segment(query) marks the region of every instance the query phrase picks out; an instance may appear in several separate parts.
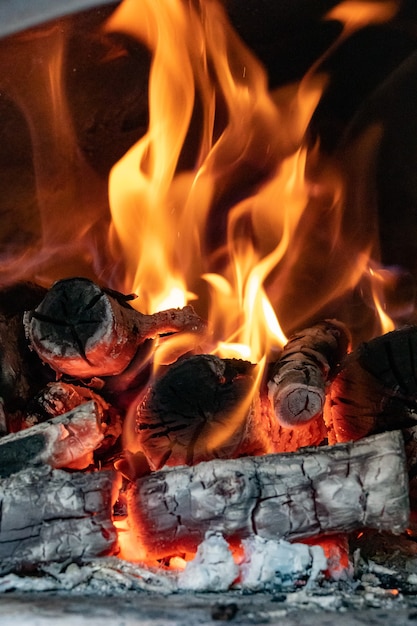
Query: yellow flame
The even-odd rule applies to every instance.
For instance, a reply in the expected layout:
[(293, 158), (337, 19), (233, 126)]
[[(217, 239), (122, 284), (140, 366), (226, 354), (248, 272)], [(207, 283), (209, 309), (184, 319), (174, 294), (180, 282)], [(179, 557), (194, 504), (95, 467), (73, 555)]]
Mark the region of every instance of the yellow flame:
[(394, 322), (385, 310), (385, 306), (383, 302), (383, 298), (382, 294), (384, 285), (384, 277), (381, 273), (369, 266), (369, 274), (371, 278), (371, 290), (375, 309), (378, 315), (381, 329), (381, 333), (386, 333), (395, 330), (396, 326)]
[[(124, 289), (139, 294), (137, 304), (145, 313), (185, 304), (197, 293), (208, 313), (211, 336), (206, 340), (211, 350), (222, 356), (235, 355), (259, 363), (264, 356), (287, 341), (285, 327), (299, 324), (354, 287), (367, 269), (371, 245), (366, 234), (357, 242), (356, 231), (343, 220), (344, 193), (341, 178), (333, 173), (326, 178), (306, 181), (307, 162), (315, 152), (306, 148), (305, 133), (327, 80), (310, 72), (300, 83), (270, 94), (264, 69), (237, 36), (229, 24), (223, 7), (214, 0), (142, 0), (125, 0), (108, 21), (108, 29), (124, 32), (144, 42), (153, 54), (149, 82), (149, 126), (146, 134), (113, 168), (108, 186), (112, 220), (110, 235), (114, 251), (118, 250), (126, 269)], [(394, 3), (384, 3), (382, 12), (369, 2), (344, 2), (327, 15), (359, 26), (366, 20), (386, 19)], [(155, 361), (162, 364), (174, 356), (180, 344), (163, 342)], [(188, 135), (193, 120), (193, 133), (198, 119), (199, 147), (189, 146)], [(357, 259), (353, 267), (345, 261), (351, 250)], [(300, 304), (291, 309), (295, 297), (292, 292), (301, 292)], [(189, 149), (187, 160), (188, 166), (184, 167), (181, 159)], [(322, 259), (328, 255), (328, 269)]]
[[(306, 131), (327, 80), (315, 73), (326, 53), (298, 84), (269, 93), (267, 77), (262, 67), (230, 27), (223, 6), (215, 0), (124, 0), (107, 23), (108, 30), (124, 32), (145, 43), (152, 55), (149, 83), (149, 126), (143, 138), (113, 167), (108, 185), (112, 220), (109, 239), (115, 254), (120, 255), (125, 271), (123, 290), (138, 293), (138, 307), (149, 313), (174, 306), (183, 306), (198, 294), (197, 306), (208, 312), (209, 334), (196, 347), (192, 333), (160, 339), (154, 355), (155, 369), (190, 351), (210, 351), (226, 358), (244, 359), (255, 363), (251, 387), (222, 428), (208, 426), (204, 446), (213, 451), (234, 435), (255, 406), (265, 366), (273, 351), (287, 342), (286, 333), (297, 328), (352, 291), (368, 272), (372, 250), (376, 248), (359, 189), (347, 189), (338, 162), (329, 163), (316, 146), (307, 148)], [(366, 24), (391, 18), (398, 4), (344, 1), (326, 16), (344, 23), (342, 35), (329, 50), (329, 54), (348, 34)], [(136, 556), (140, 539), (127, 527), (119, 531), (125, 554)], [(371, 162), (379, 136), (375, 131), (360, 144)], [(127, 434), (134, 438), (136, 413), (133, 404), (125, 421)], [(382, 303), (374, 296), (381, 321), (385, 323)], [(198, 147), (190, 138), (191, 131), (198, 136)], [(132, 451), (140, 444), (133, 440)]]
[(138, 2), (128, 0), (121, 5), (108, 24), (109, 29), (120, 29), (146, 42), (152, 50), (154, 55), (149, 80), (150, 117), (148, 133), (125, 156), (112, 170), (109, 182), (109, 195), (114, 229), (124, 254), (127, 268), (125, 287), (139, 293), (142, 308), (149, 312), (159, 309), (169, 293), (182, 291), (185, 295), (187, 290), (183, 277), (178, 270), (177, 247), (185, 245), (181, 240), (181, 233), (177, 225), (179, 209), (168, 195), (193, 111), (195, 89), (190, 51), (188, 47), (193, 41), (187, 34), (188, 28), (200, 28), (192, 11), (188, 14), (181, 2), (163, 2), (143, 0), (138, 17)]

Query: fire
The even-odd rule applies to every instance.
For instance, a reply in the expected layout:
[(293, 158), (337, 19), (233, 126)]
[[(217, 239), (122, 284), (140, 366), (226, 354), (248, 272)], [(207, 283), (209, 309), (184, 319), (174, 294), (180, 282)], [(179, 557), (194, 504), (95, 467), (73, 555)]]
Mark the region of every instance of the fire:
[[(153, 55), (149, 84), (149, 104), (150, 116), (148, 132), (111, 171), (109, 193), (112, 214), (111, 239), (123, 255), (126, 268), (124, 290), (138, 292), (141, 310), (152, 312), (166, 305), (169, 294), (177, 294), (173, 305), (180, 306), (198, 294), (203, 303), (208, 299), (209, 324), (213, 331), (212, 351), (224, 356), (233, 354), (257, 362), (287, 340), (277, 315), (280, 300), (286, 296), (286, 275), (281, 289), (275, 290), (275, 283), (293, 262), (289, 251), (309, 204), (309, 190), (305, 177), (307, 155), (305, 131), (319, 99), (324, 83), (316, 77), (303, 81), (299, 88), (270, 95), (264, 69), (239, 40), (229, 25), (223, 9), (215, 2), (142, 2), (126, 0), (108, 22), (108, 29), (125, 32), (147, 43)], [(192, 116), (198, 107), (200, 117), (200, 143), (193, 169), (182, 170), (180, 164)], [(245, 199), (234, 204), (230, 202), (230, 194), (244, 195)], [(268, 281), (274, 286), (271, 298)], [(200, 286), (202, 277), (208, 288)]]
[[(326, 77), (317, 72), (321, 58), (300, 82), (270, 93), (265, 69), (234, 32), (222, 5), (215, 0), (124, 0), (107, 21), (106, 33), (123, 33), (146, 45), (152, 57), (149, 79), (149, 124), (145, 135), (113, 166), (109, 178), (108, 197), (111, 215), (102, 220), (95, 203), (99, 183), (86, 164), (72, 172), (68, 165), (79, 156), (69, 109), (62, 90), (63, 42), (59, 28), (44, 33), (50, 42), (35, 85), (26, 86), (27, 63), (31, 53), (23, 38), (16, 44), (19, 49), (16, 71), (23, 80), (8, 87), (14, 99), (25, 113), (32, 138), (40, 208), (41, 238), (39, 249), (28, 250), (25, 271), (16, 271), (20, 258), (2, 270), (2, 278), (36, 276), (44, 283), (71, 273), (106, 275), (94, 246), (106, 248), (114, 265), (122, 266), (122, 279), (116, 270), (108, 286), (138, 296), (136, 307), (145, 314), (193, 303), (208, 320), (210, 333), (201, 344), (206, 351), (222, 357), (243, 359), (256, 364), (253, 390), (242, 400), (230, 425), (231, 431), (246, 413), (262, 380), (263, 368), (282, 347), (291, 332), (335, 307), (366, 282), (383, 333), (395, 327), (387, 312), (384, 298), (385, 272), (375, 261), (378, 246), (359, 192), (346, 188), (342, 165), (321, 155), (319, 142), (311, 145), (307, 129), (326, 86)], [(343, 23), (342, 34), (325, 56), (357, 28), (393, 18), (400, 3), (344, 1), (325, 16)], [(194, 349), (195, 336), (185, 334), (161, 340), (153, 356), (155, 367), (175, 361), (178, 356)], [(126, 522), (118, 522), (122, 553), (125, 558), (144, 558)], [(371, 158), (381, 135), (373, 131), (357, 140)], [(211, 434), (212, 450), (231, 433), (226, 430)], [(107, 60), (122, 53), (118, 50), (108, 53)], [(64, 268), (55, 266), (54, 258), (62, 259)], [(72, 216), (62, 227), (62, 214)]]
[(327, 18), (341, 21), (344, 25), (345, 32), (349, 33), (359, 28), (361, 28), (371, 23), (385, 22), (392, 18), (398, 11), (400, 3), (394, 0), (388, 0), (376, 3), (371, 1), (355, 0), (346, 0), (335, 7), (327, 14)]
[[(147, 131), (113, 167), (109, 179), (110, 215), (103, 215), (103, 189), (77, 146), (75, 127), (63, 85), (65, 81), (66, 41), (70, 30), (68, 24), (48, 27), (30, 37), (21, 36), (12, 41), (16, 52), (13, 70), (2, 61), (0, 72), (7, 91), (25, 115), (31, 135), (39, 203), (40, 234), (22, 255), (7, 258), (1, 269), (2, 282), (27, 278), (46, 284), (63, 277), (77, 274), (95, 278), (119, 291), (138, 294), (137, 307), (145, 314), (193, 302), (212, 330), (206, 349), (220, 355), (234, 355), (256, 362), (280, 348), (292, 332), (350, 293), (360, 284), (375, 253), (374, 234), (367, 233), (367, 211), (358, 209), (337, 162), (327, 163), (318, 144), (311, 146), (307, 137), (309, 124), (328, 79), (318, 69), (323, 59), (353, 30), (392, 18), (398, 8), (398, 2), (341, 2), (325, 18), (342, 21), (344, 33), (300, 81), (271, 92), (264, 69), (235, 33), (221, 4), (213, 0), (123, 1), (106, 23), (106, 34), (122, 33), (148, 46), (152, 59), (148, 83), (149, 121)], [(101, 63), (108, 63), (129, 53), (116, 43), (103, 53)], [(170, 349), (164, 344), (160, 362), (167, 362)], [(350, 212), (352, 225), (347, 223), (346, 212)], [(70, 213), (71, 220), (60, 219)]]
[[(145, 43), (153, 55), (149, 80), (149, 124), (147, 132), (113, 168), (108, 182), (111, 213), (110, 245), (122, 255), (125, 270), (123, 291), (138, 293), (138, 308), (149, 313), (171, 306), (182, 306), (192, 300), (207, 313), (211, 332), (205, 350), (219, 356), (245, 359), (257, 365), (253, 389), (237, 408), (228, 428), (211, 433), (209, 445), (214, 451), (246, 415), (268, 359), (286, 343), (286, 329), (292, 330), (355, 288), (367, 272), (374, 243), (359, 209), (354, 227), (347, 227), (344, 213), (347, 199), (342, 175), (335, 164), (324, 162), (317, 146), (308, 146), (307, 129), (327, 80), (312, 70), (300, 83), (270, 94), (264, 69), (234, 33), (221, 6), (213, 0), (180, 1), (124, 0), (106, 25), (109, 31), (121, 31)], [(186, 337), (164, 341), (154, 355), (155, 368), (173, 358), (177, 350), (187, 352)], [(346, 22), (346, 31), (363, 23), (376, 18), (361, 4), (360, 20), (350, 24), (351, 7), (346, 2), (331, 16)], [(143, 547), (128, 527), (121, 532), (124, 553), (137, 559)], [(193, 149), (192, 165), (183, 166), (184, 154), (189, 150), (191, 125), (195, 131), (197, 118), (199, 146)], [(346, 255), (355, 256), (355, 264), (347, 263)], [(129, 440), (130, 450), (135, 452), (137, 444)]]
[(369, 271), (371, 282), (371, 288), (375, 309), (378, 315), (381, 327), (381, 334), (383, 334), (395, 330), (396, 327), (394, 322), (384, 309), (385, 307), (382, 297), (382, 292), (384, 284), (384, 275), (371, 267), (370, 266)]
[[(137, 307), (149, 313), (171, 306), (182, 306), (191, 301), (208, 316), (210, 332), (203, 349), (224, 358), (243, 359), (257, 364), (252, 391), (242, 400), (228, 426), (211, 433), (208, 446), (215, 451), (245, 417), (263, 376), (263, 368), (287, 341), (287, 333), (318, 315), (321, 310), (352, 292), (369, 274), (370, 259), (375, 249), (374, 236), (367, 226), (368, 215), (358, 201), (349, 196), (338, 164), (324, 160), (318, 144), (310, 146), (307, 136), (308, 126), (326, 85), (326, 77), (312, 69), (300, 83), (270, 93), (264, 69), (234, 33), (221, 6), (213, 0), (180, 1), (124, 0), (106, 25), (109, 31), (123, 32), (145, 43), (153, 55), (149, 80), (149, 125), (146, 133), (113, 168), (108, 182), (111, 213), (110, 245), (122, 255), (125, 270), (123, 291), (138, 293)], [(384, 18), (361, 2), (358, 14), (349, 2), (327, 16), (345, 22), (343, 36), (367, 22)], [(154, 367), (175, 361), (175, 355), (194, 349), (187, 336), (164, 339), (154, 354)], [(123, 554), (142, 554), (140, 541), (128, 527), (123, 529)], [(371, 157), (379, 136), (371, 133), (362, 140)], [(199, 145), (190, 147), (190, 128), (198, 126)], [(136, 452), (138, 444), (126, 429), (129, 451)], [(133, 413), (128, 416), (131, 432), (137, 416)], [(346, 209), (353, 211), (351, 222), (346, 219)], [(382, 311), (375, 297), (375, 309)]]

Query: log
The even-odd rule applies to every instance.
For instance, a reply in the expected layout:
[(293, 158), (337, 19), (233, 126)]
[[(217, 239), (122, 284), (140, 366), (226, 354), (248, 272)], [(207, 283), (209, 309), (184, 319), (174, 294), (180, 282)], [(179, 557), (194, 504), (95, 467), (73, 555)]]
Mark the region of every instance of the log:
[(14, 424), (19, 424), (25, 412), (28, 400), (50, 381), (54, 379), (55, 373), (39, 359), (38, 355), (28, 348), (23, 326), (23, 318), (24, 312), (27, 308), (36, 307), (42, 300), (46, 293), (45, 289), (31, 283), (19, 283), (11, 287), (5, 287), (0, 290), (0, 396), (4, 419), (3, 431), (15, 430)]
[(47, 464), (54, 468), (64, 468), (83, 469), (92, 463), (93, 459), (92, 453), (99, 447), (104, 437), (103, 429), (101, 423), (101, 413), (99, 405), (92, 401), (78, 406), (68, 413), (19, 432), (7, 435), (0, 439), (0, 478), (8, 477), (29, 467), (41, 464)]
[(114, 446), (122, 433), (122, 413), (110, 405), (99, 395), (89, 388), (60, 381), (57, 381), (49, 384), (28, 403), (22, 428), (28, 428), (74, 410), (81, 405), (93, 402), (103, 436), (103, 440), (95, 451), (95, 456), (101, 456)]
[(126, 369), (146, 340), (168, 333), (183, 331), (198, 333), (204, 332), (206, 326), (189, 305), (181, 309), (171, 309), (150, 315), (142, 314), (131, 307), (128, 302), (134, 296), (126, 296), (114, 291), (103, 289), (88, 279), (80, 278), (72, 278), (55, 282), (37, 308), (26, 313), (24, 319), (26, 334), (31, 346), (43, 361), (49, 364), (55, 371), (79, 378), (88, 378), (94, 376), (111, 376), (119, 374)]
[(290, 338), (272, 371), (272, 378), (268, 384), (268, 393), (278, 421), (285, 426), (296, 426), (307, 422), (322, 415), (325, 399), (325, 393), (330, 380), (336, 373), (341, 360), (347, 351), (350, 340), (350, 333), (344, 324), (335, 320), (326, 320), (296, 334)]
[(326, 405), (325, 418), (328, 429), (329, 443), (352, 440), (356, 440), (369, 434), (398, 429), (407, 429), (417, 424), (417, 326), (407, 326), (401, 329), (393, 331), (362, 344), (344, 359), (340, 371), (331, 384)]
[(215, 458), (231, 458), (252, 454), (264, 454), (272, 450), (272, 441), (278, 434), (273, 416), (263, 412), (254, 388), (256, 376), (254, 365), (246, 361), (235, 359), (221, 359), (213, 355), (204, 354), (182, 358), (172, 365), (160, 370), (160, 375), (147, 389), (137, 408), (134, 437), (137, 449), (143, 452), (152, 470), (157, 470), (166, 465), (192, 465)]
[[(128, 438), (130, 452), (144, 454), (151, 469), (157, 470), (164, 466), (191, 465), (216, 458), (235, 458), (250, 455), (259, 455), (274, 452), (294, 451), (303, 446), (320, 444), (326, 436), (323, 420), (314, 418), (307, 424), (300, 425), (297, 429), (281, 427), (276, 418), (263, 386), (260, 391), (254, 388), (256, 380), (255, 365), (239, 359), (221, 359), (213, 355), (201, 354), (182, 358), (172, 365), (159, 369), (159, 376), (149, 385), (138, 403), (134, 428)], [(143, 458), (129, 455), (129, 476), (139, 476), (143, 471)]]
[(357, 442), (326, 447), (305, 449), (297, 453), (205, 462), (193, 467), (168, 468), (139, 479), (128, 488), (127, 495), (129, 518), (139, 542), (156, 558), (195, 551), (207, 531), (220, 532), (232, 544), (254, 534), (267, 539), (293, 539), (350, 531), (366, 527), (398, 533), (406, 529), (409, 519), (408, 486), (403, 440), (399, 431), (373, 436)]
[(13, 571), (28, 571), (36, 569), (37, 564), (68, 560), (75, 561), (79, 559), (109, 554), (115, 549), (117, 539), (115, 529), (112, 523), (112, 492), (114, 475), (110, 472), (101, 472), (89, 473), (83, 472), (69, 473), (62, 470), (52, 470), (48, 465), (35, 468), (31, 467), (12, 476), (0, 480), (0, 575)]

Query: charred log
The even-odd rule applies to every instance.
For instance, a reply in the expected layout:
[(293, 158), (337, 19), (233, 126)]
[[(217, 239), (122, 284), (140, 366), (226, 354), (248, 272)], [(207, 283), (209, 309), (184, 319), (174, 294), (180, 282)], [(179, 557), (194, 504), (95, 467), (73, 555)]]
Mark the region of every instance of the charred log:
[(100, 423), (104, 438), (96, 452), (101, 455), (114, 446), (122, 431), (122, 415), (99, 395), (89, 388), (71, 384), (61, 381), (57, 381), (48, 385), (28, 403), (26, 416), (22, 427), (27, 428), (72, 411), (81, 405), (93, 402)]
[[(256, 366), (246, 361), (234, 359), (221, 359), (212, 355), (195, 355), (181, 358), (175, 364), (160, 369), (159, 375), (146, 390), (137, 407), (133, 438), (135, 442), (133, 448), (141, 451), (152, 469), (157, 470), (163, 466), (190, 465), (216, 458), (231, 458), (275, 452), (294, 451), (303, 446), (320, 444), (326, 436), (322, 419), (315, 419), (295, 429), (282, 427), (278, 422), (263, 388), (260, 392), (255, 389)], [(130, 473), (136, 474), (134, 457), (130, 455)], [(137, 471), (139, 476), (142, 471), (143, 461), (141, 456)]]
[(28, 308), (36, 307), (42, 300), (46, 293), (45, 289), (31, 283), (19, 283), (13, 287), (3, 288), (0, 292), (0, 385), (1, 411), (3, 418), (0, 431), (6, 432), (13, 429), (14, 422), (19, 423), (25, 411), (27, 401), (50, 381), (54, 378), (55, 374), (50, 368), (42, 363), (36, 353), (28, 349), (23, 326), (23, 319), (24, 311)]
[(398, 533), (405, 529), (409, 519), (408, 486), (403, 440), (400, 431), (378, 435), (353, 443), (305, 450), (290, 454), (249, 457), (236, 460), (216, 460), (191, 467), (183, 467), (156, 472), (135, 482), (128, 491), (128, 504), (130, 519), (134, 521), (134, 529), (142, 544), (157, 558), (183, 552), (193, 552), (204, 538), (206, 531), (220, 531), (231, 543), (254, 534), (264, 538), (284, 538), (293, 539), (352, 530), (367, 527)]
[(329, 431), (329, 442), (355, 440), (368, 434), (397, 429), (407, 429), (417, 424), (417, 326), (408, 326), (381, 336), (361, 345), (344, 359), (341, 370), (332, 383), (329, 393), (325, 416)]
[(68, 560), (75, 561), (85, 557), (93, 557), (111, 553), (116, 545), (116, 533), (111, 520), (113, 475), (107, 472), (85, 473), (70, 473), (60, 470), (53, 470), (47, 466), (36, 468), (31, 467), (8, 478), (0, 480), (0, 575), (12, 571), (33, 570), (37, 564)]
[(277, 419), (282, 425), (291, 427), (306, 423), (322, 414), (325, 400), (325, 393), (329, 380), (336, 374), (337, 368), (347, 351), (350, 340), (349, 332), (343, 323), (333, 320), (326, 320), (294, 335), (286, 345), (272, 372), (272, 378), (268, 385), (270, 399), (273, 405)]
[(91, 281), (81, 278), (73, 278), (56, 282), (36, 309), (26, 313), (24, 321), (28, 340), (43, 361), (47, 363), (56, 371), (80, 378), (86, 378), (94, 376), (110, 376), (119, 374), (128, 367), (145, 341), (163, 334), (182, 331), (201, 332), (205, 329), (205, 325), (190, 306), (179, 309), (172, 309), (150, 315), (142, 314), (131, 307), (127, 301), (134, 297), (103, 289)]
[(70, 468), (83, 469), (92, 463), (93, 459), (92, 454), (100, 445), (104, 437), (99, 406), (93, 401), (78, 406), (68, 413), (14, 434), (8, 435), (0, 439), (0, 478), (4, 478), (34, 465), (47, 464), (54, 468)]
[(190, 465), (215, 458), (229, 458), (251, 454), (262, 454), (269, 450), (273, 436), (274, 421), (271, 415), (262, 415), (258, 399), (253, 399), (255, 379), (255, 366), (247, 361), (232, 359), (221, 359), (212, 355), (196, 355), (178, 360), (175, 364), (164, 368), (160, 375), (147, 390), (137, 409), (135, 436), (138, 447), (145, 455), (151, 468), (155, 470), (165, 465)]

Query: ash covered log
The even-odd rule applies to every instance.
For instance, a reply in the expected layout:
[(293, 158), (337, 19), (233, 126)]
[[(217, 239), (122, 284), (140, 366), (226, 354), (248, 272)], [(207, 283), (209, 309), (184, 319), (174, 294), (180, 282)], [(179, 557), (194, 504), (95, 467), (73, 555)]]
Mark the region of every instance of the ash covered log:
[(305, 423), (322, 415), (325, 399), (325, 394), (329, 379), (335, 375), (341, 360), (346, 354), (350, 340), (350, 335), (346, 326), (342, 323), (335, 320), (326, 320), (294, 335), (285, 346), (279, 359), (275, 364), (272, 371), (272, 378), (268, 384), (268, 393), (277, 418), (282, 425), (292, 427)]
[(272, 415), (262, 411), (259, 400), (254, 392), (256, 369), (254, 365), (246, 361), (235, 359), (221, 359), (213, 355), (205, 354), (182, 358), (174, 364), (163, 369), (159, 376), (148, 388), (137, 409), (134, 437), (139, 448), (145, 455), (152, 470), (158, 470), (164, 465), (193, 465), (199, 462), (216, 458), (230, 458), (251, 454), (263, 454), (273, 450), (273, 442), (277, 436), (276, 421)]
[(131, 307), (128, 302), (132, 297), (101, 288), (90, 280), (82, 278), (73, 278), (59, 281), (53, 285), (39, 305), (32, 311), (26, 313), (24, 320), (28, 340), (41, 359), (50, 365), (54, 370), (80, 378), (86, 378), (94, 376), (111, 376), (119, 374), (128, 367), (145, 341), (163, 334), (182, 331), (202, 333), (206, 326), (189, 305), (181, 309), (172, 309), (150, 315), (142, 314)]
[(294, 539), (338, 532), (348, 532), (358, 528), (369, 527), (399, 533), (405, 529), (409, 520), (408, 485), (403, 440), (400, 432), (389, 432), (352, 443), (305, 450), (290, 454), (249, 457), (236, 460), (216, 460), (189, 467), (172, 468), (157, 472), (136, 481), (128, 490), (128, 510), (135, 532), (148, 551), (157, 558), (185, 552), (194, 552), (208, 531), (221, 532), (231, 543), (255, 534), (267, 539)]
[(95, 402), (91, 401), (78, 406), (68, 413), (19, 432), (7, 435), (0, 439), (0, 479), (9, 476), (31, 466), (42, 464), (47, 464), (54, 468), (64, 468), (83, 469), (92, 463), (93, 459), (92, 454), (100, 445), (104, 438), (100, 407)]
[(26, 415), (21, 428), (28, 428), (74, 410), (81, 405), (93, 403), (97, 417), (97, 421), (101, 426), (101, 430), (104, 438), (96, 452), (100, 456), (113, 447), (122, 433), (122, 416), (119, 411), (109, 404), (99, 395), (89, 388), (60, 381), (57, 381), (49, 384), (27, 404)]
[(116, 545), (116, 532), (112, 522), (112, 493), (114, 476), (111, 472), (79, 473), (69, 473), (62, 470), (52, 470), (49, 466), (32, 467), (0, 481), (0, 575), (11, 571), (32, 570), (39, 564), (54, 561), (77, 560), (111, 553)]
[(28, 348), (23, 325), (23, 319), (24, 311), (38, 305), (45, 296), (47, 290), (32, 283), (19, 283), (11, 287), (5, 287), (0, 290), (0, 417), (0, 432), (7, 432), (15, 429), (14, 424), (19, 424), (25, 412), (27, 401), (50, 381), (54, 379), (55, 373), (39, 359), (38, 355)]
[(344, 359), (340, 371), (331, 384), (327, 401), (325, 416), (330, 443), (341, 441), (356, 440), (369, 434), (396, 429), (407, 429), (417, 424), (417, 326), (408, 326), (383, 335), (361, 345)]

